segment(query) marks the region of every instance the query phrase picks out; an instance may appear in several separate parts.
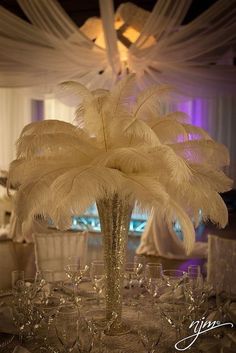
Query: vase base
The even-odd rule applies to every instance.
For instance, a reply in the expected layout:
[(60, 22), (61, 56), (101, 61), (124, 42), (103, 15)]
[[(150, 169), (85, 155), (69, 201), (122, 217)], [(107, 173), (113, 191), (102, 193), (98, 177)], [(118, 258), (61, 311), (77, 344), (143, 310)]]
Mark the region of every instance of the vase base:
[(127, 334), (131, 332), (131, 330), (130, 325), (123, 321), (121, 323), (117, 323), (114, 325), (110, 327), (110, 329), (105, 331), (105, 334), (109, 336), (119, 336)]

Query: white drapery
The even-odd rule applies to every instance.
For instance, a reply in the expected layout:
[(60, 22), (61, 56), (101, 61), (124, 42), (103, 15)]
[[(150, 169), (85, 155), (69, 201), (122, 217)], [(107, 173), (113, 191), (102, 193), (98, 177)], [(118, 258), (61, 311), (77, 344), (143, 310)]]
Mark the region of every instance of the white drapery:
[(52, 95), (46, 95), (45, 99), (44, 100), (44, 119), (55, 119), (65, 121), (71, 123), (72, 123), (74, 119), (75, 107), (73, 106), (69, 106), (57, 99)]
[[(25, 21), (15, 16), (0, 6), (0, 45), (2, 49), (0, 56), (0, 83), (2, 87), (41, 85), (47, 87), (69, 79), (77, 79), (93, 87), (102, 86), (106, 87), (112, 84), (117, 78), (118, 73), (123, 74), (125, 68), (137, 73), (140, 86), (153, 82), (166, 82), (171, 83), (178, 88), (179, 92), (186, 95), (211, 95), (217, 92), (232, 91), (235, 87), (235, 70), (233, 66), (218, 64), (219, 60), (227, 50), (235, 45), (236, 21), (236, 11), (235, 0), (231, 1), (220, 0), (193, 21), (185, 26), (180, 26), (192, 0), (175, 1), (169, 0), (159, 0), (150, 14), (142, 17), (142, 10), (130, 3), (121, 5), (115, 16), (123, 25), (119, 29), (119, 40), (124, 42), (127, 49), (126, 60), (122, 59), (117, 47), (117, 36), (113, 26), (113, 8), (111, 0), (100, 1), (102, 24), (107, 49), (100, 47), (96, 44), (96, 38), (90, 38), (89, 34), (76, 26), (56, 0), (17, 0), (31, 23)], [(132, 28), (139, 27), (138, 38), (133, 42), (127, 45), (124, 29), (132, 23)]]
[(10, 162), (14, 159), (15, 155), (15, 143), (21, 131), (23, 126), (30, 122), (31, 122), (31, 103), (30, 94), (28, 89), (9, 89), (0, 89), (0, 153), (0, 169), (7, 170)]
[(236, 141), (235, 137), (236, 127), (236, 112), (235, 95), (229, 95), (227, 96), (218, 96), (214, 98), (196, 99), (177, 104), (177, 109), (186, 112), (191, 118), (191, 123), (194, 125), (199, 126), (207, 130), (214, 139), (219, 142), (222, 143), (228, 147), (230, 155), (230, 164), (225, 171), (234, 181), (234, 187), (236, 187)]

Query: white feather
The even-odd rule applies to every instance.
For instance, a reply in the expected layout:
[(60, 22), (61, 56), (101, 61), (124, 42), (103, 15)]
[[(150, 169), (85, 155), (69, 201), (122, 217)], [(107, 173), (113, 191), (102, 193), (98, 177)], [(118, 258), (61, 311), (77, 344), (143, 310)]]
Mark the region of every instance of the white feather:
[(111, 115), (117, 118), (119, 118), (120, 113), (121, 113), (123, 108), (127, 103), (127, 102), (131, 95), (132, 95), (135, 83), (135, 74), (131, 74), (126, 77), (118, 82), (111, 91), (109, 98), (109, 106), (111, 110)]
[(167, 98), (172, 89), (171, 87), (166, 85), (166, 86), (162, 85), (164, 86), (153, 86), (148, 89), (144, 91), (137, 97), (137, 101), (132, 110), (133, 120), (138, 119), (144, 117), (145, 119), (145, 115), (147, 115), (151, 112), (160, 112), (160, 102)]
[(150, 209), (153, 207), (160, 207), (161, 204), (164, 208), (169, 200), (169, 196), (164, 187), (159, 181), (150, 176), (144, 175), (146, 174), (141, 175), (131, 174), (125, 174), (126, 181), (123, 187), (123, 192), (127, 193), (128, 191), (131, 192), (131, 196), (133, 200), (141, 204), (144, 209)]
[(64, 220), (68, 221), (73, 214), (80, 214), (95, 201), (111, 195), (121, 189), (122, 179), (122, 174), (118, 171), (103, 167), (89, 166), (90, 165), (77, 168), (73, 168), (62, 174), (51, 184), (51, 191), (54, 196), (54, 203), (55, 205), (52, 218), (57, 225), (61, 227)]
[[(131, 111), (130, 109), (134, 98), (130, 99), (133, 83), (133, 75), (120, 82), (111, 91), (99, 90), (91, 92), (81, 84), (70, 82), (63, 85), (84, 99), (77, 110), (77, 124), (80, 128), (61, 121), (52, 120), (29, 124), (23, 130), (17, 144), (17, 159), (11, 163), (8, 183), (17, 187), (16, 200), (16, 211), (24, 229), (30, 229), (32, 219), (37, 213), (46, 219), (52, 219), (55, 225), (62, 229), (70, 227), (72, 215), (81, 213), (92, 203), (111, 196), (117, 193), (120, 197), (129, 198), (132, 205), (135, 201), (145, 209), (158, 208), (158, 216), (163, 218), (172, 232), (173, 221), (179, 220), (184, 236), (184, 243), (187, 253), (191, 250), (194, 240), (194, 231), (192, 223), (186, 212), (193, 217), (196, 224), (199, 208), (203, 213), (204, 219), (209, 219), (224, 227), (227, 221), (227, 209), (217, 192), (229, 190), (233, 182), (218, 169), (229, 163), (229, 156), (226, 148), (210, 139), (209, 135), (201, 129), (184, 123), (185, 115), (179, 112), (160, 117), (160, 103), (169, 93), (170, 87), (153, 87), (141, 93)], [(186, 142), (178, 143), (178, 135)], [(146, 119), (147, 123), (139, 119)], [(197, 140), (187, 141), (192, 138)]]
[(150, 150), (153, 154), (154, 159), (156, 164), (155, 169), (159, 170), (161, 175), (163, 175), (162, 182), (165, 184), (170, 183), (174, 183), (176, 186), (184, 182), (187, 183), (189, 182), (192, 175), (191, 170), (186, 162), (173, 151), (169, 146), (165, 145), (161, 145), (151, 149)]
[(72, 81), (66, 81), (62, 83), (61, 82), (60, 86), (65, 89), (70, 91), (75, 94), (80, 98), (82, 98), (87, 101), (89, 101), (93, 99), (93, 94), (83, 85), (78, 82)]
[(191, 141), (173, 144), (169, 145), (178, 155), (190, 163), (203, 164), (208, 164), (213, 166), (217, 168), (220, 167), (225, 166), (229, 164), (229, 154), (227, 148), (223, 145), (212, 140), (197, 140), (195, 141)]
[(188, 134), (184, 128), (182, 124), (181, 124), (175, 120), (172, 120), (164, 118), (162, 119), (158, 119), (155, 124), (152, 124), (152, 130), (154, 131), (161, 142), (161, 143), (166, 144), (175, 143), (179, 141), (184, 141), (188, 140)]
[(85, 159), (90, 157), (97, 153), (97, 149), (90, 143), (84, 143), (83, 139), (78, 138), (78, 136), (69, 135), (64, 133), (45, 133), (43, 134), (35, 134), (27, 135), (21, 138), (17, 143), (18, 147), (17, 152), (18, 158), (25, 157), (29, 158), (36, 157), (45, 156), (49, 156), (61, 154), (68, 153), (68, 156), (73, 151), (76, 156)]
[(193, 247), (195, 240), (195, 231), (192, 222), (189, 217), (186, 213), (183, 208), (182, 208), (172, 199), (170, 199), (169, 204), (164, 209), (164, 207), (159, 209), (160, 213), (164, 218), (167, 224), (169, 229), (172, 230), (173, 228), (173, 222), (177, 220), (180, 223), (182, 232), (184, 237), (184, 245), (186, 250), (186, 254), (190, 254), (190, 253), (193, 248)]
[(31, 123), (25, 126), (22, 131), (20, 137), (22, 137), (26, 135), (36, 134), (53, 133), (57, 133), (61, 132), (74, 135), (76, 130), (77, 130), (76, 127), (69, 123), (63, 121), (57, 120), (52, 120), (45, 120)]
[(156, 123), (160, 122), (159, 121), (159, 120), (176, 121), (180, 123), (188, 123), (190, 119), (190, 117), (185, 113), (179, 111), (173, 112), (167, 114), (161, 115), (157, 114), (154, 110), (154, 112), (147, 115), (144, 120), (151, 128), (155, 127)]
[(117, 140), (119, 140), (121, 135), (122, 135), (127, 138), (127, 140), (130, 146), (133, 146), (138, 144), (141, 145), (141, 144), (148, 145), (154, 147), (160, 145), (160, 141), (156, 135), (148, 125), (144, 122), (140, 120), (138, 120), (134, 121), (131, 126), (130, 121), (132, 119), (126, 118), (120, 120), (117, 124), (114, 122), (114, 130), (113, 138)]
[(233, 180), (226, 176), (223, 172), (219, 170), (215, 170), (211, 167), (208, 165), (204, 165), (190, 164), (189, 166), (191, 170), (193, 177), (194, 181), (198, 184), (199, 188), (204, 184), (205, 185), (213, 190), (221, 193), (224, 192), (231, 190), (233, 185)]
[(140, 173), (151, 172), (155, 168), (154, 164), (155, 160), (154, 156), (150, 153), (147, 153), (148, 149), (144, 148), (137, 147), (131, 148), (125, 147), (127, 148), (117, 148), (101, 154), (94, 159), (92, 163), (97, 166), (103, 166), (122, 171), (124, 173)]

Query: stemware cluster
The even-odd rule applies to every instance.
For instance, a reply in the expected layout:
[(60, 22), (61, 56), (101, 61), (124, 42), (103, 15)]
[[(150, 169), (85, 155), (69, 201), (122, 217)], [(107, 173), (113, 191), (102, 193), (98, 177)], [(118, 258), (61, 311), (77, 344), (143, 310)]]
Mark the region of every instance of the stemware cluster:
[[(79, 259), (70, 258), (64, 268), (66, 281), (55, 281), (55, 271), (41, 271), (37, 273), (34, 279), (26, 279), (23, 271), (13, 271), (12, 276), (12, 286), (14, 301), (13, 318), (19, 333), (20, 340), (36, 339), (40, 340), (42, 349), (53, 353), (62, 352), (66, 353), (74, 351), (82, 353), (99, 352), (107, 351), (103, 341), (116, 319), (117, 313), (113, 313), (110, 321), (105, 321), (105, 312), (104, 301), (106, 286), (105, 264), (97, 259), (90, 264), (90, 278), (88, 278), (88, 266), (80, 267)], [(162, 264), (147, 262), (145, 256), (136, 256), (132, 263), (128, 262), (124, 266), (124, 311), (133, 311), (133, 317), (128, 330), (137, 337), (135, 341), (140, 342), (147, 353), (155, 353), (164, 339), (165, 334), (173, 332), (173, 340), (180, 338), (188, 327), (191, 320), (195, 320), (205, 315), (208, 309), (206, 299), (209, 294), (209, 290), (204, 283), (199, 266), (195, 265), (190, 265), (187, 272), (181, 270), (163, 269)], [(88, 283), (93, 290), (88, 302), (82, 300), (80, 282)], [(218, 308), (221, 313), (224, 311), (217, 300)], [(62, 292), (69, 284), (70, 292)], [(58, 340), (55, 346), (55, 336)], [(165, 325), (170, 328), (165, 329)]]
[[(88, 266), (81, 268), (79, 264), (79, 258), (75, 264), (73, 259), (69, 258), (64, 270), (73, 287), (72, 296), (66, 296), (58, 290), (63, 288), (64, 282), (54, 280), (58, 277), (58, 272), (49, 270), (38, 271), (34, 278), (26, 279), (23, 271), (12, 271), (12, 278), (13, 306), (13, 320), (18, 332), (20, 341), (25, 340), (33, 339), (37, 338), (43, 340), (42, 347), (46, 347), (49, 351), (54, 349), (50, 346), (50, 336), (55, 336), (55, 327), (59, 326), (59, 318), (70, 317), (72, 313), (78, 312), (79, 295), (78, 290), (78, 286), (84, 276), (88, 270)], [(74, 307), (73, 311), (69, 311), (70, 316), (65, 314), (68, 304), (70, 308)], [(59, 342), (66, 341), (63, 337)], [(68, 352), (69, 350), (66, 347), (65, 351)], [(56, 333), (60, 332), (59, 328)]]

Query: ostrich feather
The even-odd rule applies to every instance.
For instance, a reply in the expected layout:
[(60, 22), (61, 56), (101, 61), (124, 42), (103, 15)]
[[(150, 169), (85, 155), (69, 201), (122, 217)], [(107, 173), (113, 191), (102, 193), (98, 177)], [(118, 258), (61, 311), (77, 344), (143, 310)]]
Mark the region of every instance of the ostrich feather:
[(182, 125), (182, 124), (178, 123), (177, 121), (164, 118), (162, 119), (158, 119), (156, 123), (151, 126), (152, 130), (154, 131), (161, 142), (161, 143), (166, 144), (175, 143), (179, 141), (184, 141), (188, 140), (188, 134)]
[(45, 134), (39, 135), (35, 134), (27, 135), (19, 139), (17, 143), (17, 152), (18, 158), (23, 157), (31, 158), (35, 156), (48, 155), (62, 154), (66, 152), (69, 153), (73, 150), (77, 158), (79, 157), (84, 160), (89, 158), (97, 153), (97, 149), (91, 145), (88, 145), (88, 143), (84, 143), (83, 139), (78, 139), (78, 136), (69, 135), (64, 133), (47, 133), (49, 134), (43, 133)]
[(177, 154), (184, 159), (190, 163), (203, 164), (208, 164), (216, 167), (216, 168), (225, 166), (229, 164), (229, 154), (227, 148), (223, 145), (219, 143), (215, 142), (211, 140), (197, 140), (195, 141), (191, 141), (173, 144), (169, 145), (175, 152)]
[(15, 211), (19, 219), (23, 221), (28, 219), (28, 223), (30, 223), (29, 220), (33, 218), (35, 214), (39, 214), (46, 217), (48, 216), (53, 208), (53, 203), (51, 198), (50, 189), (50, 183), (54, 181), (55, 172), (52, 172), (43, 177), (38, 178), (35, 180), (21, 185), (16, 195), (15, 202)]
[(20, 185), (29, 183), (34, 181), (39, 178), (41, 178), (46, 174), (55, 170), (60, 166), (60, 168), (63, 167), (66, 169), (74, 167), (78, 165), (78, 161), (77, 161), (75, 156), (59, 156), (55, 157), (39, 157), (30, 159), (24, 158), (18, 159), (12, 162), (10, 167), (9, 174), (8, 178), (11, 185), (13, 185), (16, 189)]
[(155, 168), (154, 163), (154, 159), (151, 154), (152, 153), (147, 154), (147, 148), (117, 148), (109, 151), (105, 153), (100, 154), (98, 157), (94, 159), (92, 163), (97, 166), (103, 166), (122, 171), (124, 173), (137, 173), (141, 172), (150, 171), (149, 172)]
[(203, 139), (208, 140), (212, 140), (212, 139), (208, 133), (206, 131), (199, 127), (188, 124), (182, 124), (182, 125), (186, 132), (189, 136), (188, 139), (191, 140), (198, 140)]
[(161, 183), (149, 176), (132, 174), (125, 174), (126, 181), (124, 187), (124, 192), (131, 192), (134, 201), (135, 201), (142, 205), (143, 208), (148, 209), (162, 205), (164, 207), (168, 202), (169, 196), (164, 187)]
[(135, 76), (134, 74), (130, 74), (125, 78), (117, 83), (111, 91), (109, 99), (109, 105), (111, 109), (111, 115), (115, 117), (119, 117), (120, 113), (122, 110), (124, 104), (127, 104), (127, 102), (133, 92), (134, 87), (135, 83)]
[(60, 226), (61, 219), (69, 219), (74, 214), (80, 214), (85, 211), (87, 207), (97, 200), (105, 197), (114, 193), (121, 189), (122, 180), (122, 176), (119, 171), (110, 169), (104, 167), (90, 166), (89, 165), (78, 168), (74, 168), (62, 174), (52, 183), (51, 190), (54, 196), (54, 202), (56, 206), (53, 212), (52, 218), (57, 225)]
[(137, 101), (132, 110), (133, 119), (135, 122), (135, 120), (144, 116), (150, 112), (155, 112), (159, 110), (160, 108), (160, 102), (167, 98), (172, 89), (171, 87), (166, 85), (160, 86), (160, 87), (155, 85), (151, 87), (143, 92), (137, 97)]
[(96, 97), (98, 96), (101, 96), (109, 94), (109, 91), (105, 89), (95, 89), (97, 90), (94, 90), (90, 93), (94, 94), (92, 95)]
[(213, 169), (209, 166), (208, 165), (204, 165), (190, 164), (189, 166), (192, 172), (193, 178), (197, 183), (198, 183), (199, 187), (204, 184), (209, 188), (213, 190), (221, 193), (224, 192), (231, 190), (233, 185), (233, 180), (226, 176), (222, 171)]
[(182, 208), (186, 210), (192, 215), (196, 217), (196, 215), (201, 208), (203, 220), (207, 221), (208, 219), (212, 221), (212, 223), (217, 223), (221, 227), (225, 227), (228, 220), (228, 216), (227, 209), (223, 201), (216, 191), (212, 188), (206, 183), (202, 184), (198, 179), (193, 179), (191, 184), (182, 184), (181, 188), (177, 189), (173, 186), (169, 186), (168, 191), (170, 195)]
[(149, 150), (152, 151), (155, 162), (153, 162), (157, 164), (155, 168), (159, 169), (162, 173), (163, 169), (165, 171), (163, 183), (167, 182), (174, 183), (178, 185), (184, 182), (189, 182), (192, 174), (190, 169), (187, 163), (172, 150), (169, 146), (165, 145), (161, 145)]
[(26, 135), (34, 134), (55, 133), (63, 132), (68, 134), (73, 135), (76, 133), (77, 129), (76, 127), (69, 123), (63, 121), (57, 120), (52, 120), (45, 120), (31, 123), (25, 126), (22, 131), (20, 136), (22, 137)]
[(165, 115), (160, 118), (171, 120), (175, 120), (181, 123), (187, 123), (189, 121), (190, 117), (186, 113), (179, 111), (175, 111), (177, 112), (172, 112)]
[(80, 214), (92, 203), (117, 193), (122, 197), (129, 198), (132, 203), (136, 202), (145, 209), (158, 208), (158, 216), (164, 220), (172, 233), (173, 220), (179, 220), (184, 236), (184, 246), (189, 254), (194, 242), (194, 231), (192, 222), (187, 213), (198, 223), (199, 208), (202, 210), (204, 219), (210, 219), (221, 226), (225, 226), (227, 219), (227, 209), (218, 193), (231, 189), (232, 181), (219, 169), (230, 162), (226, 147), (213, 141), (205, 131), (186, 123), (186, 115), (180, 112), (172, 113), (162, 116), (160, 110), (162, 101), (166, 99), (170, 91), (170, 86), (152, 87), (140, 94), (135, 102), (135, 93), (131, 100), (130, 94), (133, 90), (134, 76), (131, 75), (124, 80), (119, 81), (111, 91), (101, 90), (90, 91), (82, 85), (74, 82), (67, 82), (62, 85), (83, 99), (76, 112), (76, 126), (61, 121), (51, 120), (29, 124), (23, 130), (17, 144), (17, 159), (11, 163), (8, 182), (18, 187), (15, 202), (17, 215), (24, 229), (30, 229), (32, 220), (37, 213), (46, 219), (52, 219), (55, 225), (62, 229), (70, 228), (71, 216)]
[(172, 122), (172, 121), (176, 121), (182, 124), (183, 123), (187, 123), (190, 118), (189, 117), (186, 113), (180, 112), (177, 111), (177, 112), (170, 113), (160, 116), (156, 114), (151, 114), (146, 117), (145, 116), (145, 121), (152, 129), (156, 127), (155, 126), (159, 121), (166, 120)]
[(87, 87), (83, 85), (78, 82), (74, 81), (65, 81), (60, 84), (61, 87), (65, 89), (70, 91), (75, 94), (80, 98), (82, 98), (86, 101), (90, 101), (93, 99), (93, 95), (90, 91), (90, 90), (86, 88)]
[(165, 220), (167, 225), (171, 232), (173, 229), (173, 222), (177, 220), (180, 223), (182, 232), (184, 237), (184, 239), (183, 243), (187, 254), (191, 254), (190, 253), (193, 248), (193, 247), (195, 240), (195, 231), (192, 223), (189, 217), (186, 213), (183, 208), (182, 208), (172, 199), (171, 198), (166, 208), (163, 207), (159, 209), (160, 213)]
[(149, 126), (144, 122), (140, 120), (135, 120), (132, 124), (131, 126), (130, 121), (132, 119), (125, 118), (117, 123), (112, 124), (114, 127), (113, 132), (114, 130), (113, 138), (117, 140), (119, 140), (120, 136), (122, 135), (126, 137), (127, 137), (130, 146), (132, 146), (138, 144), (145, 144), (149, 145), (153, 147), (158, 146), (160, 143), (159, 139)]
[(213, 223), (217, 224), (219, 227), (223, 228), (227, 225), (228, 221), (228, 211), (226, 206), (223, 200), (219, 194), (217, 192), (213, 191), (212, 193), (208, 193), (207, 197), (211, 199), (212, 204), (210, 209), (208, 209), (208, 214), (207, 216), (207, 211), (205, 211), (203, 207), (203, 218), (205, 218), (206, 213), (206, 217), (210, 219)]
[[(99, 145), (106, 150), (108, 150), (110, 143), (110, 138), (109, 133), (112, 117), (104, 112), (104, 104), (107, 98), (106, 96), (101, 96), (94, 98), (90, 103), (83, 102), (81, 106), (82, 106), (82, 117), (86, 128), (92, 136), (95, 135)], [(81, 116), (78, 114), (81, 114), (81, 107), (79, 112), (77, 109), (76, 116), (77, 120), (81, 120)]]
[(182, 142), (193, 140), (199, 140), (201, 139), (212, 140), (208, 133), (202, 129), (189, 124), (182, 124), (175, 120), (163, 118), (164, 119), (158, 119), (155, 124), (153, 122), (151, 127), (158, 137), (162, 143), (167, 144)]

